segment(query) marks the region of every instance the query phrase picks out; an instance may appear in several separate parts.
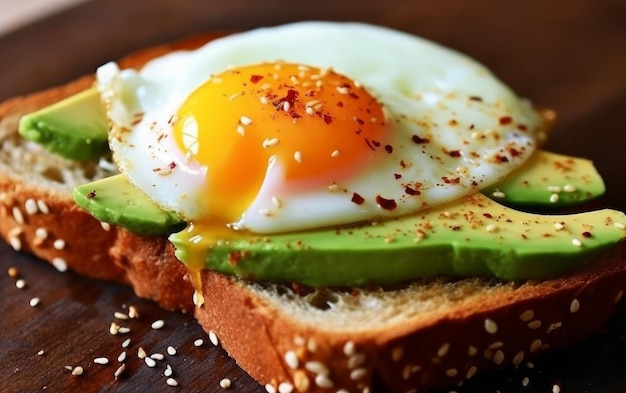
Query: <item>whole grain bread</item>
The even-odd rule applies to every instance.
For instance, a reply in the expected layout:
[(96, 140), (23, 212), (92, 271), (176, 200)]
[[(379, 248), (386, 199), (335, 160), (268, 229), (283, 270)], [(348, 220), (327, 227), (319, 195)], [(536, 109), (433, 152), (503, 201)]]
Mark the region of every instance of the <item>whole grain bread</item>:
[[(419, 280), (391, 287), (342, 290), (336, 289), (316, 289), (250, 282), (204, 270), (197, 274), (195, 295), (186, 268), (174, 257), (173, 246), (163, 237), (138, 236), (116, 227), (103, 224), (75, 206), (71, 196), (72, 187), (112, 174), (95, 162), (77, 163), (60, 158), (18, 137), (17, 126), (20, 116), (89, 87), (94, 77), (87, 76), (67, 85), (7, 101), (0, 106), (0, 235), (17, 251), (30, 252), (61, 270), (70, 269), (85, 275), (130, 285), (139, 296), (154, 300), (166, 309), (193, 312), (204, 329), (225, 348), (238, 364), (270, 392), (301, 391), (369, 392), (381, 390), (419, 392), (460, 383), (482, 370), (520, 363), (545, 351), (567, 346), (597, 331), (613, 312), (626, 287), (626, 253), (623, 242), (581, 270), (555, 279), (541, 281), (505, 282), (493, 279), (463, 279), (443, 278)], [(119, 62), (124, 67), (138, 67), (151, 58), (175, 49), (195, 47), (217, 35), (209, 34), (135, 53)]]

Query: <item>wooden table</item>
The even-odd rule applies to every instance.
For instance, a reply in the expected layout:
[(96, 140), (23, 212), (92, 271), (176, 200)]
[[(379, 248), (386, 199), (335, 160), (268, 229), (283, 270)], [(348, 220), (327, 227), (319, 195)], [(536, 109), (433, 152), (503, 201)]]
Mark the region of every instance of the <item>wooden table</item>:
[[(551, 2), (535, 0), (514, 3), (491, 0), (431, 2), (361, 0), (357, 2), (323, 1), (297, 3), (288, 1), (261, 2), (238, 0), (224, 2), (107, 0), (90, 2), (0, 37), (0, 99), (66, 82), (132, 50), (207, 29), (240, 29), (306, 19), (358, 20), (388, 25), (424, 36), (471, 55), (486, 64), (523, 96), (532, 98), (537, 105), (553, 107), (560, 116), (547, 148), (562, 153), (583, 156), (594, 159), (608, 186), (604, 204), (626, 211), (626, 184), (623, 180), (626, 158), (626, 3), (616, 0), (589, 1), (577, 0)], [(146, 301), (136, 298), (128, 289), (108, 283), (83, 278), (71, 273), (60, 273), (32, 257), (15, 253), (5, 245), (0, 245), (0, 392), (50, 391), (55, 392), (76, 391), (163, 392), (177, 389), (166, 385), (165, 366), (171, 365), (181, 392), (221, 392), (220, 379), (231, 379), (233, 392), (263, 391), (218, 347), (214, 347), (190, 316), (165, 312)], [(534, 369), (526, 365), (478, 376), (458, 392), (506, 392), (550, 391), (556, 382), (567, 392), (609, 392), (626, 390), (626, 341), (626, 310), (620, 310), (604, 331), (571, 349), (544, 356), (534, 361)], [(126, 322), (132, 331), (123, 336), (111, 336), (108, 331), (116, 311), (127, 312), (130, 305), (138, 308), (141, 318)], [(166, 356), (155, 368), (146, 367), (135, 357), (140, 346), (150, 353), (160, 352)], [(120, 379), (113, 379), (124, 339), (129, 338), (127, 369)], [(11, 266), (17, 267), (27, 286), (20, 290), (5, 271)], [(75, 378), (64, 366), (83, 366), (83, 376)], [(164, 329), (151, 330), (150, 323), (161, 318), (165, 323)], [(109, 365), (94, 364), (96, 357), (109, 357)], [(29, 307), (30, 299), (40, 297), (40, 305)], [(165, 350), (170, 345), (178, 349), (173, 357)], [(196, 347), (193, 340), (203, 338), (203, 345)], [(530, 386), (522, 386), (527, 376)]]

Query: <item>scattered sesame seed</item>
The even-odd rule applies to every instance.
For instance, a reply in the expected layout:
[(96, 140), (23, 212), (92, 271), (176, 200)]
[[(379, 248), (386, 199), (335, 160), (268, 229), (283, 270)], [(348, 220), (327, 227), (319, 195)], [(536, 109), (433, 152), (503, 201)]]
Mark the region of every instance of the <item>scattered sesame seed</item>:
[(242, 136), (244, 136), (246, 135), (246, 131), (244, 127), (240, 125), (239, 124), (236, 128), (237, 133)]
[(17, 278), (19, 276), (19, 272), (17, 268), (13, 266), (12, 266), (8, 268), (8, 273), (9, 277), (13, 278)]
[(194, 291), (194, 293), (192, 297), (192, 301), (195, 306), (199, 306), (198, 307), (203, 305), (204, 301), (203, 295), (197, 291)]
[(114, 317), (121, 320), (125, 320), (129, 319), (128, 315), (121, 312), (115, 312), (114, 315)]
[(355, 354), (356, 353), (355, 344), (353, 341), (350, 340), (346, 342), (343, 347), (343, 351), (344, 355), (349, 356), (351, 356)]
[(500, 198), (501, 199), (506, 197), (506, 194), (504, 192), (500, 191), (494, 191), (492, 194), (492, 196), (496, 198)]
[(336, 158), (340, 156), (341, 155), (341, 151), (339, 150), (335, 150), (331, 153), (331, 157), (333, 158)]
[(66, 244), (64, 240), (62, 239), (58, 239), (53, 242), (53, 247), (57, 250), (62, 250), (64, 249)]
[(573, 245), (577, 247), (581, 247), (583, 245), (581, 240), (576, 238), (573, 238), (575, 239), (571, 239), (573, 240), (571, 241)]
[(199, 347), (203, 345), (204, 343), (205, 342), (201, 339), (196, 339), (193, 343), (194, 346)]
[(67, 271), (68, 267), (67, 263), (63, 258), (59, 257), (55, 257), (52, 261), (52, 265), (60, 272), (64, 272)]
[(532, 330), (533, 330), (537, 329), (541, 327), (542, 323), (540, 320), (534, 320), (528, 324), (528, 328)]
[(50, 212), (49, 208), (45, 201), (41, 200), (37, 200), (37, 206), (39, 211), (44, 214), (49, 214)]
[(15, 286), (19, 289), (24, 289), (26, 285), (26, 283), (24, 279), (18, 279), (17, 281), (16, 279)]
[(34, 298), (30, 299), (29, 303), (31, 307), (35, 307), (39, 305), (40, 303), (40, 298), (38, 297), (32, 297)]
[(150, 358), (160, 361), (165, 359), (164, 355), (160, 353), (155, 353), (149, 356), (152, 357)]
[(573, 185), (569, 184), (568, 184), (563, 187), (563, 189), (564, 191), (569, 193), (574, 192), (578, 189)]
[(614, 301), (615, 303), (619, 303), (623, 297), (624, 291), (622, 290), (620, 290), (616, 296), (615, 300)]
[(111, 230), (111, 225), (108, 223), (104, 222), (100, 222), (101, 227), (104, 231), (108, 231), (107, 232)]
[(231, 380), (227, 378), (223, 378), (225, 379), (220, 380), (219, 384), (221, 388), (225, 389), (229, 389), (231, 386)]
[(144, 360), (145, 363), (148, 367), (153, 368), (156, 366), (156, 361), (150, 357), (145, 357)]
[(547, 189), (549, 191), (552, 193), (560, 193), (561, 191), (561, 187), (552, 185), (554, 186), (548, 186)]
[(437, 354), (438, 357), (443, 357), (448, 353), (450, 346), (451, 345), (447, 342), (446, 342), (438, 349)]
[(38, 239), (44, 240), (46, 239), (48, 235), (48, 232), (45, 228), (41, 227), (40, 227), (35, 230), (35, 237)]
[(165, 375), (163, 376), (169, 377), (173, 375), (173, 370), (169, 364), (167, 364), (163, 374)]
[(282, 200), (275, 196), (271, 198), (272, 203), (276, 209), (277, 208), (280, 209), (283, 205)]
[(621, 229), (626, 229), (626, 224), (619, 222), (615, 222), (614, 225), (616, 228)]
[(109, 359), (105, 357), (97, 357), (99, 358), (96, 358), (92, 361), (96, 364), (103, 365), (105, 365), (109, 363)]
[(470, 379), (474, 376), (477, 371), (477, 368), (475, 366), (471, 366), (468, 370), (466, 374), (466, 379)]
[(564, 229), (564, 223), (559, 222), (555, 222), (557, 223), (554, 223), (554, 226), (557, 231), (559, 231), (563, 229)]
[(449, 377), (456, 377), (454, 376), (458, 375), (458, 370), (453, 368), (451, 369), (446, 370), (446, 375)]
[(492, 334), (493, 334), (497, 333), (498, 329), (498, 327), (496, 323), (492, 320), (488, 318), (484, 320), (484, 327), (487, 333)]
[(119, 327), (118, 332), (121, 334), (125, 334), (130, 333), (131, 329), (127, 327)]
[(350, 374), (350, 379), (355, 381), (364, 378), (367, 373), (367, 369), (363, 368), (358, 368), (353, 370), (352, 370)]
[(264, 387), (267, 393), (277, 393), (276, 390), (276, 388), (272, 385), (268, 383)]
[(349, 369), (354, 369), (364, 364), (366, 360), (366, 355), (362, 353), (358, 353), (349, 357), (348, 364)]
[(505, 356), (503, 352), (504, 351), (498, 350), (494, 355), (493, 360), (496, 365), (500, 365), (504, 362)]
[(530, 379), (528, 377), (524, 377), (522, 380), (522, 385), (525, 387), (529, 385)]
[(559, 385), (555, 384), (554, 384), (552, 388), (552, 393), (560, 393), (561, 391), (561, 387)]
[(246, 116), (241, 116), (239, 120), (239, 122), (243, 125), (248, 125), (252, 124), (252, 119)]
[(122, 375), (126, 368), (126, 366), (127, 365), (123, 364), (119, 366), (114, 373), (114, 378), (117, 379)]
[(78, 366), (72, 369), (72, 375), (75, 376), (79, 376), (83, 374), (84, 373), (84, 369), (80, 366)]
[(519, 318), (523, 321), (526, 322), (530, 321), (534, 316), (534, 311), (529, 309), (527, 310), (525, 310), (522, 314), (521, 313)]
[(135, 319), (139, 318), (139, 314), (138, 310), (135, 306), (131, 305), (129, 308), (128, 316), (133, 319)]
[(471, 357), (475, 356), (478, 351), (479, 350), (475, 347), (470, 345), (468, 348), (468, 355)]
[(549, 199), (551, 203), (555, 203), (559, 201), (559, 194), (554, 193), (552, 194), (551, 194)]
[(123, 347), (121, 348), (126, 348), (130, 345), (131, 341), (131, 340), (132, 339), (128, 338), (124, 340), (121, 345)]
[(147, 353), (146, 352), (143, 348), (144, 347), (140, 347), (139, 346), (137, 355), (139, 359), (145, 359), (147, 357)]
[(512, 361), (514, 365), (519, 365), (524, 359), (525, 355), (524, 351), (520, 351), (514, 356)]
[(529, 349), (531, 353), (537, 352), (541, 347), (542, 345), (542, 340), (538, 339), (535, 339), (530, 345)]
[(38, 208), (37, 204), (35, 200), (31, 198), (30, 198), (25, 201), (25, 210), (28, 215), (33, 215), (37, 213), (38, 212)]
[(394, 362), (397, 362), (401, 360), (404, 354), (404, 348), (402, 347), (397, 347), (393, 349), (391, 353), (391, 357)]
[(165, 321), (163, 320), (156, 320), (151, 324), (151, 328), (155, 330), (158, 330), (164, 327), (165, 325)]
[(173, 346), (169, 346), (168, 345), (167, 350), (168, 355), (172, 356), (176, 355), (177, 351), (176, 350)]
[(178, 382), (173, 378), (172, 379), (171, 377), (166, 380), (166, 384), (169, 386), (174, 386), (172, 387), (178, 386)]
[(13, 236), (9, 237), (9, 243), (12, 248), (16, 251), (20, 251), (22, 247), (22, 243), (20, 239), (16, 236)]
[(322, 363), (318, 361), (309, 361), (305, 363), (305, 369), (312, 372), (313, 373), (321, 375), (328, 375), (329, 373), (329, 369)]
[(117, 323), (113, 322), (110, 325), (109, 329), (109, 333), (112, 335), (117, 335), (119, 331), (120, 326)]
[(486, 226), (486, 231), (491, 233), (496, 232), (498, 228), (497, 227), (495, 224), (490, 224)]
[(569, 309), (571, 313), (575, 313), (579, 311), (580, 307), (580, 303), (578, 299), (573, 299), (570, 305)]
[(46, 353), (45, 352), (42, 348), (42, 350), (39, 350), (37, 353), (38, 356), (42, 356)]
[(299, 365), (299, 360), (297, 354), (293, 351), (287, 351), (284, 356), (285, 363), (286, 363), (289, 368), (293, 369), (297, 369)]
[(268, 148), (273, 147), (279, 144), (279, 139), (275, 137), (276, 138), (266, 138), (263, 142), (262, 144), (263, 148)]
[(319, 374), (315, 376), (315, 383), (318, 387), (323, 388), (329, 389), (333, 387), (334, 385), (333, 381), (326, 375), (320, 374)]
[(123, 363), (126, 359), (127, 357), (127, 353), (128, 352), (125, 351), (121, 352), (117, 359), (117, 360), (119, 363)]
[(17, 223), (21, 225), (24, 224), (24, 217), (22, 211), (16, 206), (15, 205), (12, 209), (12, 214), (14, 219)]

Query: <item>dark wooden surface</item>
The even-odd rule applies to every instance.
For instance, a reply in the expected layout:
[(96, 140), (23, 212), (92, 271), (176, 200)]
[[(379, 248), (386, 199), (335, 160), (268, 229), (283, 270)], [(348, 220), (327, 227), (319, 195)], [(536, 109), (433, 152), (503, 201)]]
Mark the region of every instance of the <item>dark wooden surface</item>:
[[(0, 38), (0, 99), (66, 82), (90, 71), (103, 62), (120, 57), (131, 50), (208, 29), (240, 29), (306, 19), (358, 20), (388, 25), (424, 36), (473, 56), (484, 63), (521, 94), (556, 110), (560, 116), (548, 146), (551, 150), (593, 158), (606, 180), (608, 190), (604, 204), (626, 210), (626, 153), (626, 3), (620, 0), (588, 0), (503, 2), (496, 0), (456, 1), (319, 1), (314, 2), (229, 0), (225, 2), (94, 0)], [(215, 348), (190, 316), (164, 312), (151, 303), (135, 297), (127, 288), (58, 272), (32, 257), (15, 253), (6, 246), (0, 244), (0, 392), (69, 391), (159, 392), (163, 391), (220, 392), (219, 380), (228, 377), (234, 382), (231, 391), (244, 392), (263, 391), (219, 348)], [(604, 331), (577, 346), (536, 359), (533, 368), (524, 366), (478, 376), (458, 392), (550, 392), (556, 382), (567, 392), (626, 392), (626, 310), (620, 310)], [(120, 323), (131, 328), (130, 334), (114, 336), (107, 333), (115, 311), (123, 311), (131, 304), (141, 311), (141, 319)], [(126, 372), (120, 380), (113, 379), (123, 339), (131, 337)], [(152, 369), (142, 364), (135, 356), (140, 345), (150, 353), (161, 352), (167, 357)], [(11, 265), (17, 267), (28, 286), (20, 291), (6, 272)], [(176, 388), (167, 386), (162, 372), (169, 363), (180, 386)], [(86, 373), (77, 379), (63, 367), (81, 365)], [(151, 330), (150, 323), (158, 318), (166, 321), (163, 330)], [(93, 358), (108, 356), (110, 365), (94, 365)], [(178, 348), (178, 355), (168, 356), (165, 350), (169, 344)], [(37, 308), (28, 306), (33, 296), (42, 299)], [(203, 337), (204, 345), (196, 348), (192, 341)], [(528, 376), (528, 388), (521, 383)]]

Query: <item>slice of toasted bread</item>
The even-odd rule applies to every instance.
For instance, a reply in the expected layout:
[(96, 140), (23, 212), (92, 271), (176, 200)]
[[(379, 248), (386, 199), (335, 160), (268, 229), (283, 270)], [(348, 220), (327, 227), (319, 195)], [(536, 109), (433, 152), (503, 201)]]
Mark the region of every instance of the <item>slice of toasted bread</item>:
[[(69, 268), (85, 275), (130, 284), (138, 295), (155, 300), (166, 309), (193, 311), (205, 330), (212, 333), (237, 362), (269, 391), (375, 391), (379, 388), (396, 392), (417, 391), (460, 383), (481, 370), (519, 363), (544, 351), (566, 346), (597, 331), (617, 306), (626, 286), (626, 271), (624, 243), (603, 255), (583, 270), (551, 280), (514, 283), (485, 279), (438, 279), (420, 280), (390, 288), (374, 288), (350, 290), (308, 289), (248, 282), (205, 270), (200, 273), (200, 293), (205, 300), (196, 307), (191, 303), (193, 288), (186, 279), (187, 271), (175, 258), (171, 244), (163, 237), (138, 236), (119, 228), (102, 224), (75, 206), (71, 196), (72, 187), (110, 174), (95, 163), (76, 163), (59, 158), (18, 137), (18, 117), (90, 86), (94, 78), (87, 76), (67, 85), (0, 104), (0, 234), (15, 250), (31, 252), (62, 270)], [(119, 62), (124, 67), (139, 66), (149, 59), (174, 49), (195, 47), (215, 35), (204, 35), (170, 45), (153, 48), (132, 55)]]

